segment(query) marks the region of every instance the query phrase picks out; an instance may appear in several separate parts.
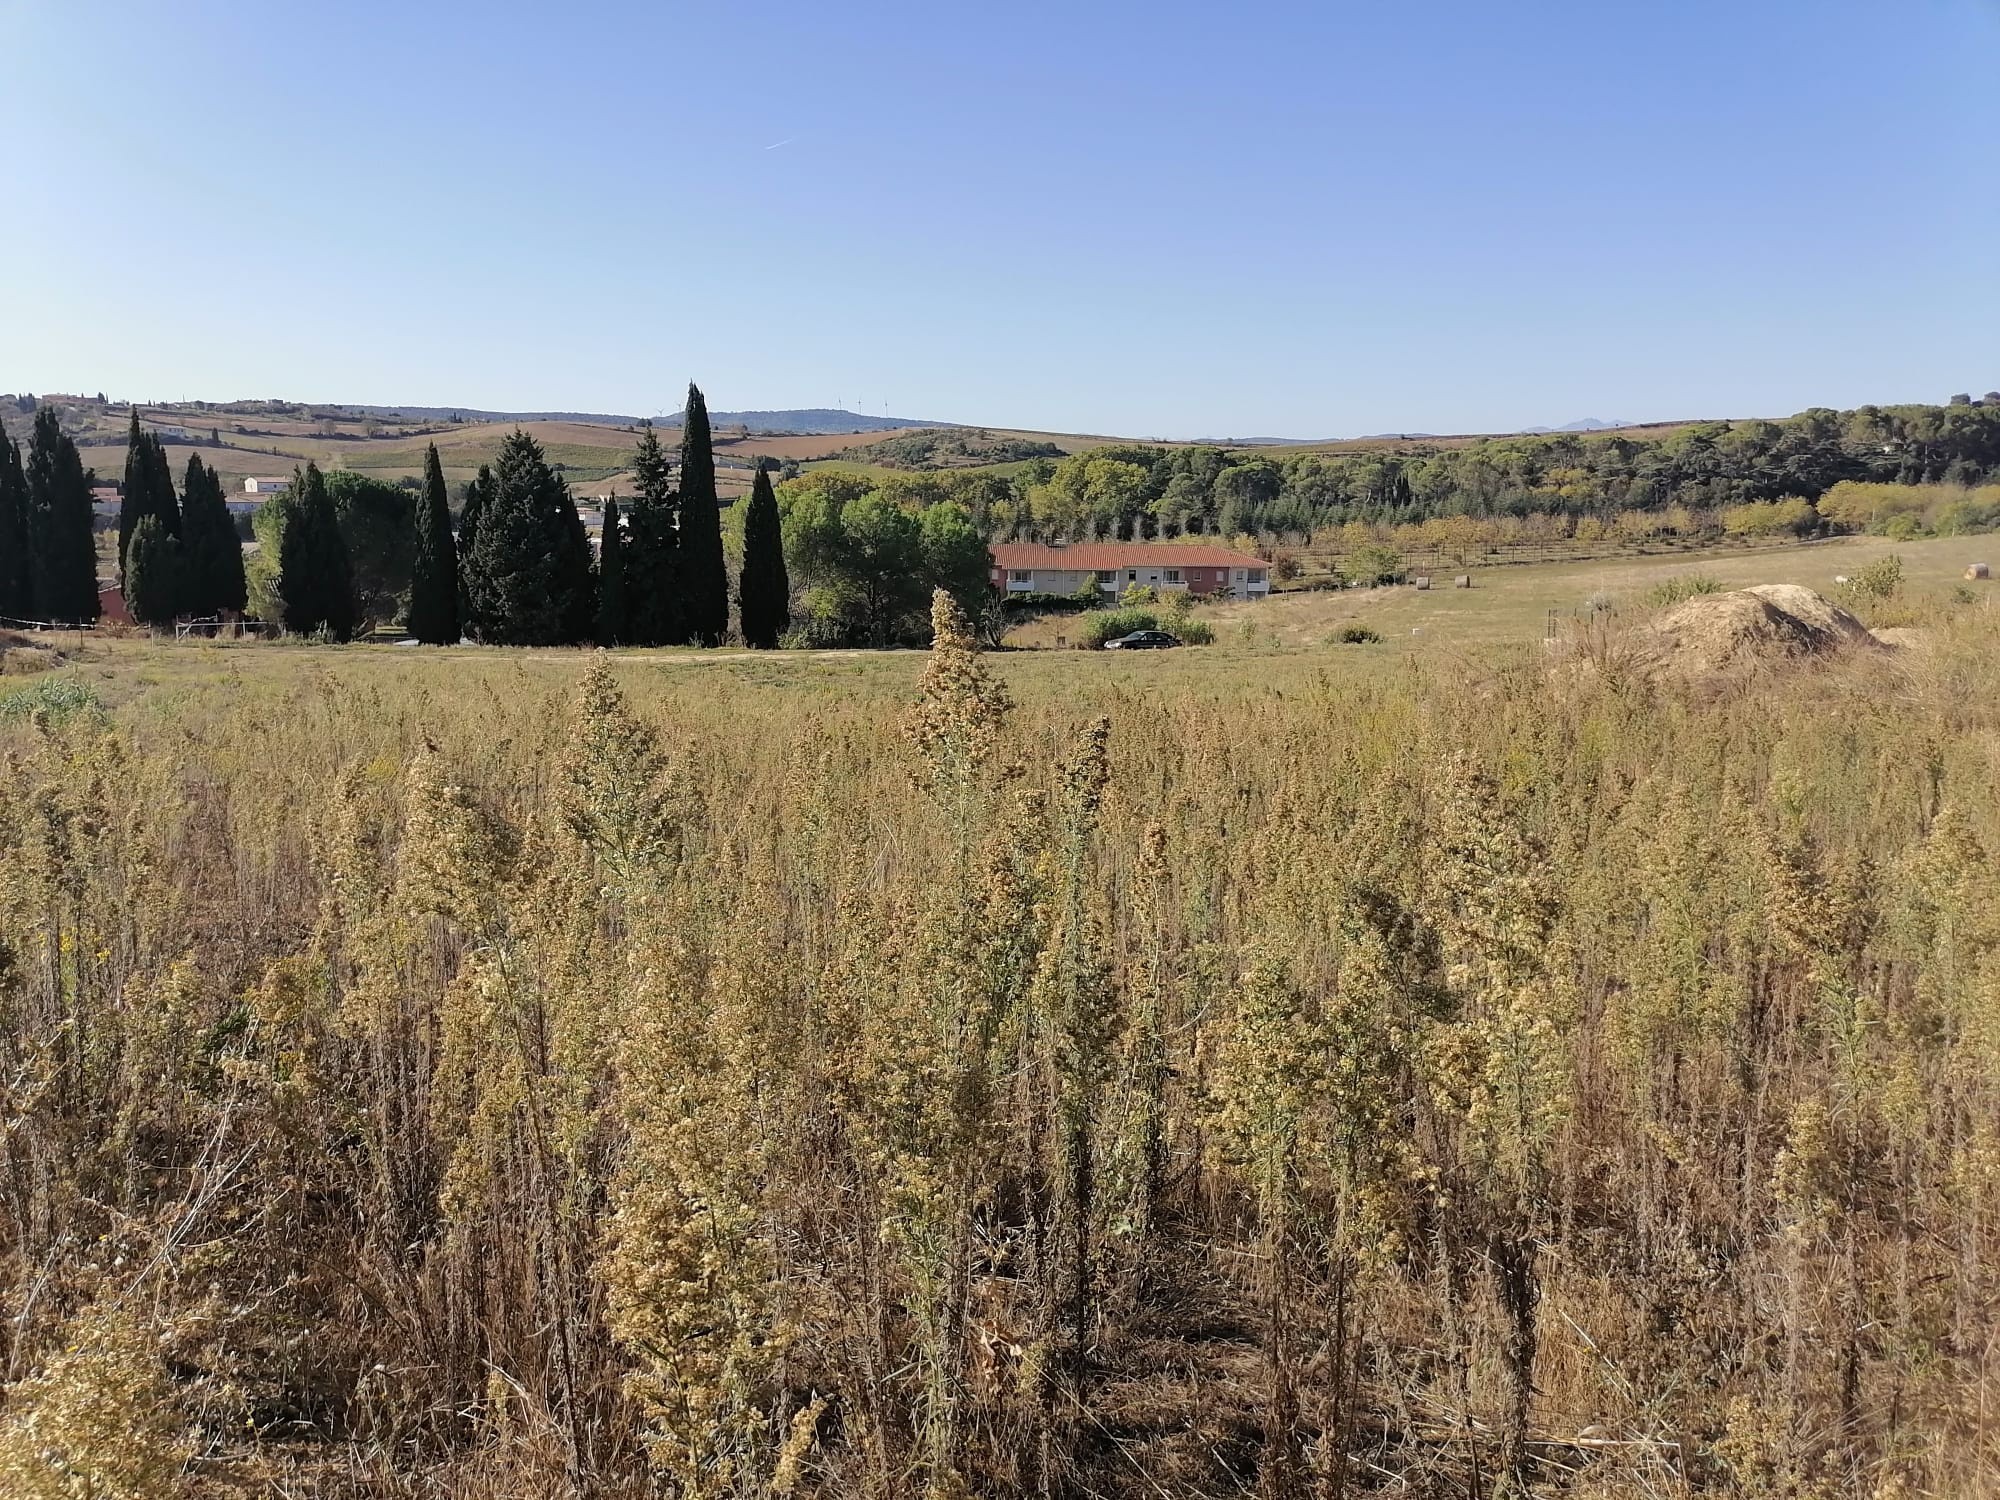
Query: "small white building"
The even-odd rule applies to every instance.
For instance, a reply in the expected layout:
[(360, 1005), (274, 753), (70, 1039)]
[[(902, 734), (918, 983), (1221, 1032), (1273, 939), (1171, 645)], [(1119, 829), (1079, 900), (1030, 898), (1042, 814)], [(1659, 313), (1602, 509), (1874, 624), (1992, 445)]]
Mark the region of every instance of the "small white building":
[(249, 477), (244, 480), (244, 493), (251, 496), (266, 497), (284, 493), (289, 489), (291, 481), (289, 477), (279, 478), (267, 478)]

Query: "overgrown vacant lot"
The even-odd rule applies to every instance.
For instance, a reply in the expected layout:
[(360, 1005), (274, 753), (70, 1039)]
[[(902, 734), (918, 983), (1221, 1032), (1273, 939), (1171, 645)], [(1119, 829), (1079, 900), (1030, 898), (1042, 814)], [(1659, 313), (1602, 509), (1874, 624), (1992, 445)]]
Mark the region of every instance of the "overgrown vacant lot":
[(1546, 670), (1538, 656), (1218, 649), (1123, 663), (1066, 655), (914, 655), (642, 660), (567, 653), (103, 646), (0, 711), (0, 1494), (402, 1497), (1500, 1495), (1984, 1496), (2000, 1485), (1994, 1344), (2000, 1255), (2000, 622), (1990, 604), (1939, 617), (1921, 648), (1684, 687)]

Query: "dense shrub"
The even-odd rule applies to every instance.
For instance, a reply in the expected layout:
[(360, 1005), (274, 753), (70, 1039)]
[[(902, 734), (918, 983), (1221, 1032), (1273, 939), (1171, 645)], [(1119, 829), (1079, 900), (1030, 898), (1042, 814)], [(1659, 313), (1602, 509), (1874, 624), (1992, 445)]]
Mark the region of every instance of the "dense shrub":
[(1879, 602), (1894, 598), (1900, 591), (1904, 577), (1904, 565), (1900, 555), (1890, 554), (1862, 568), (1850, 578), (1848, 588), (1856, 598), (1866, 601)]
[(1350, 584), (1369, 587), (1389, 585), (1401, 582), (1404, 576), (1404, 561), (1400, 552), (1390, 547), (1379, 545), (1363, 545), (1342, 558), (1339, 567), (1340, 576)]
[(1648, 603), (1663, 607), (1679, 603), (1691, 597), (1719, 592), (1724, 588), (1719, 580), (1705, 574), (1686, 574), (1667, 577), (1655, 585), (1647, 594)]
[(1367, 625), (1356, 623), (1350, 623), (1340, 627), (1334, 634), (1334, 641), (1341, 644), (1371, 644), (1380, 643), (1383, 638), (1380, 633)]
[(1122, 608), (1117, 610), (1096, 612), (1083, 617), (1077, 641), (1081, 649), (1100, 649), (1106, 641), (1137, 631), (1162, 628), (1156, 611), (1146, 609)]

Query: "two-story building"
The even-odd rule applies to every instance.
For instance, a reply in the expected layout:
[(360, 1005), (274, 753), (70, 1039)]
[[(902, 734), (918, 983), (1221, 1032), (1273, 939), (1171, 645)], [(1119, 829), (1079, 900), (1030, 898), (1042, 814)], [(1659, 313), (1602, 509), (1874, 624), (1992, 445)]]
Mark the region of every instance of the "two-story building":
[(1107, 542), (1067, 544), (998, 543), (991, 547), (993, 588), (1005, 594), (1076, 594), (1087, 579), (1094, 579), (1101, 593), (1113, 598), (1141, 585), (1160, 593), (1182, 591), (1199, 596), (1226, 593), (1235, 597), (1261, 597), (1269, 592), (1269, 564), (1257, 557), (1214, 546), (1175, 543)]

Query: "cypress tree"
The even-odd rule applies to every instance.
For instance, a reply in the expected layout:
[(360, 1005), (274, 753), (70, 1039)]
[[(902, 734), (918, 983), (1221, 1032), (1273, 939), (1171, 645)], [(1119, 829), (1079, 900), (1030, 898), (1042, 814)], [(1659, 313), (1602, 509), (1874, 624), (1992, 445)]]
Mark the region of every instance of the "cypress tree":
[(463, 494), (455, 545), (458, 564), (458, 616), (461, 634), (484, 640), (487, 636), (482, 623), (472, 604), (474, 590), (475, 547), (481, 517), (493, 493), (495, 482), (490, 465), (481, 465), (475, 479), (467, 484)]
[(625, 595), (623, 573), (620, 516), (616, 498), (608, 498), (605, 503), (599, 562), (597, 644), (607, 648), (622, 644), (625, 636)]
[(776, 646), (789, 625), (789, 581), (784, 559), (780, 518), (769, 471), (759, 466), (744, 519), (743, 557), (739, 579), (739, 617), (742, 637), (747, 645), (765, 650)]
[(549, 467), (539, 443), (519, 428), (503, 444), (493, 476), (493, 489), (480, 510), (467, 573), (471, 604), (484, 639), (501, 644), (540, 646), (574, 644), (591, 639), (597, 615), (589, 540), (564, 481)]
[(278, 587), (285, 629), (296, 634), (323, 632), (336, 641), (347, 641), (355, 629), (356, 615), (351, 562), (339, 525), (336, 509), (317, 465), (309, 462), (302, 473), (294, 472), (292, 513), (282, 536)]
[(728, 625), (728, 584), (722, 544), (711, 431), (703, 393), (691, 382), (683, 416), (679, 509), (682, 589), (688, 638), (701, 646), (716, 646), (726, 637)]
[(154, 514), (159, 518), (168, 534), (179, 537), (181, 529), (181, 511), (176, 499), (169, 457), (161, 438), (155, 433), (149, 435), (149, 443), (152, 474), (149, 488)]
[(621, 582), (625, 598), (626, 644), (652, 646), (680, 644), (687, 639), (680, 592), (679, 539), (671, 466), (656, 432), (649, 423), (642, 424), (634, 462), (635, 493), (630, 501), (621, 548)]
[(135, 404), (131, 417), (119, 516), (117, 559), (121, 585), (124, 578), (124, 568), (132, 534), (141, 519), (156, 512), (152, 497), (154, 471), (149, 440), (141, 427)]
[(0, 430), (0, 619), (33, 620), (27, 487), (20, 448)]
[(119, 523), (119, 555), (122, 580), (123, 561), (129, 548), (131, 534), (139, 520), (150, 514), (159, 518), (168, 534), (181, 535), (181, 512), (176, 500), (168, 456), (159, 436), (142, 430), (135, 406), (130, 424)]
[(182, 601), (188, 586), (181, 543), (167, 532), (157, 515), (142, 516), (133, 531), (124, 566), (124, 593), (127, 606), (135, 620), (155, 629), (171, 625), (183, 611)]
[(426, 458), (424, 492), (416, 511), (416, 532), (407, 628), (412, 636), (425, 644), (453, 645), (460, 639), (458, 555), (452, 533), (447, 491), (437, 447), (430, 444)]
[(191, 453), (182, 485), (181, 584), (180, 611), (195, 616), (221, 615), (226, 612), (241, 613), (247, 605), (247, 590), (241, 543), (221, 486), (220, 475)]
[(55, 409), (44, 405), (36, 415), (25, 468), (30, 549), (30, 595), (38, 618), (61, 622), (93, 622), (99, 615), (90, 471), (84, 468), (74, 442), (63, 433)]

